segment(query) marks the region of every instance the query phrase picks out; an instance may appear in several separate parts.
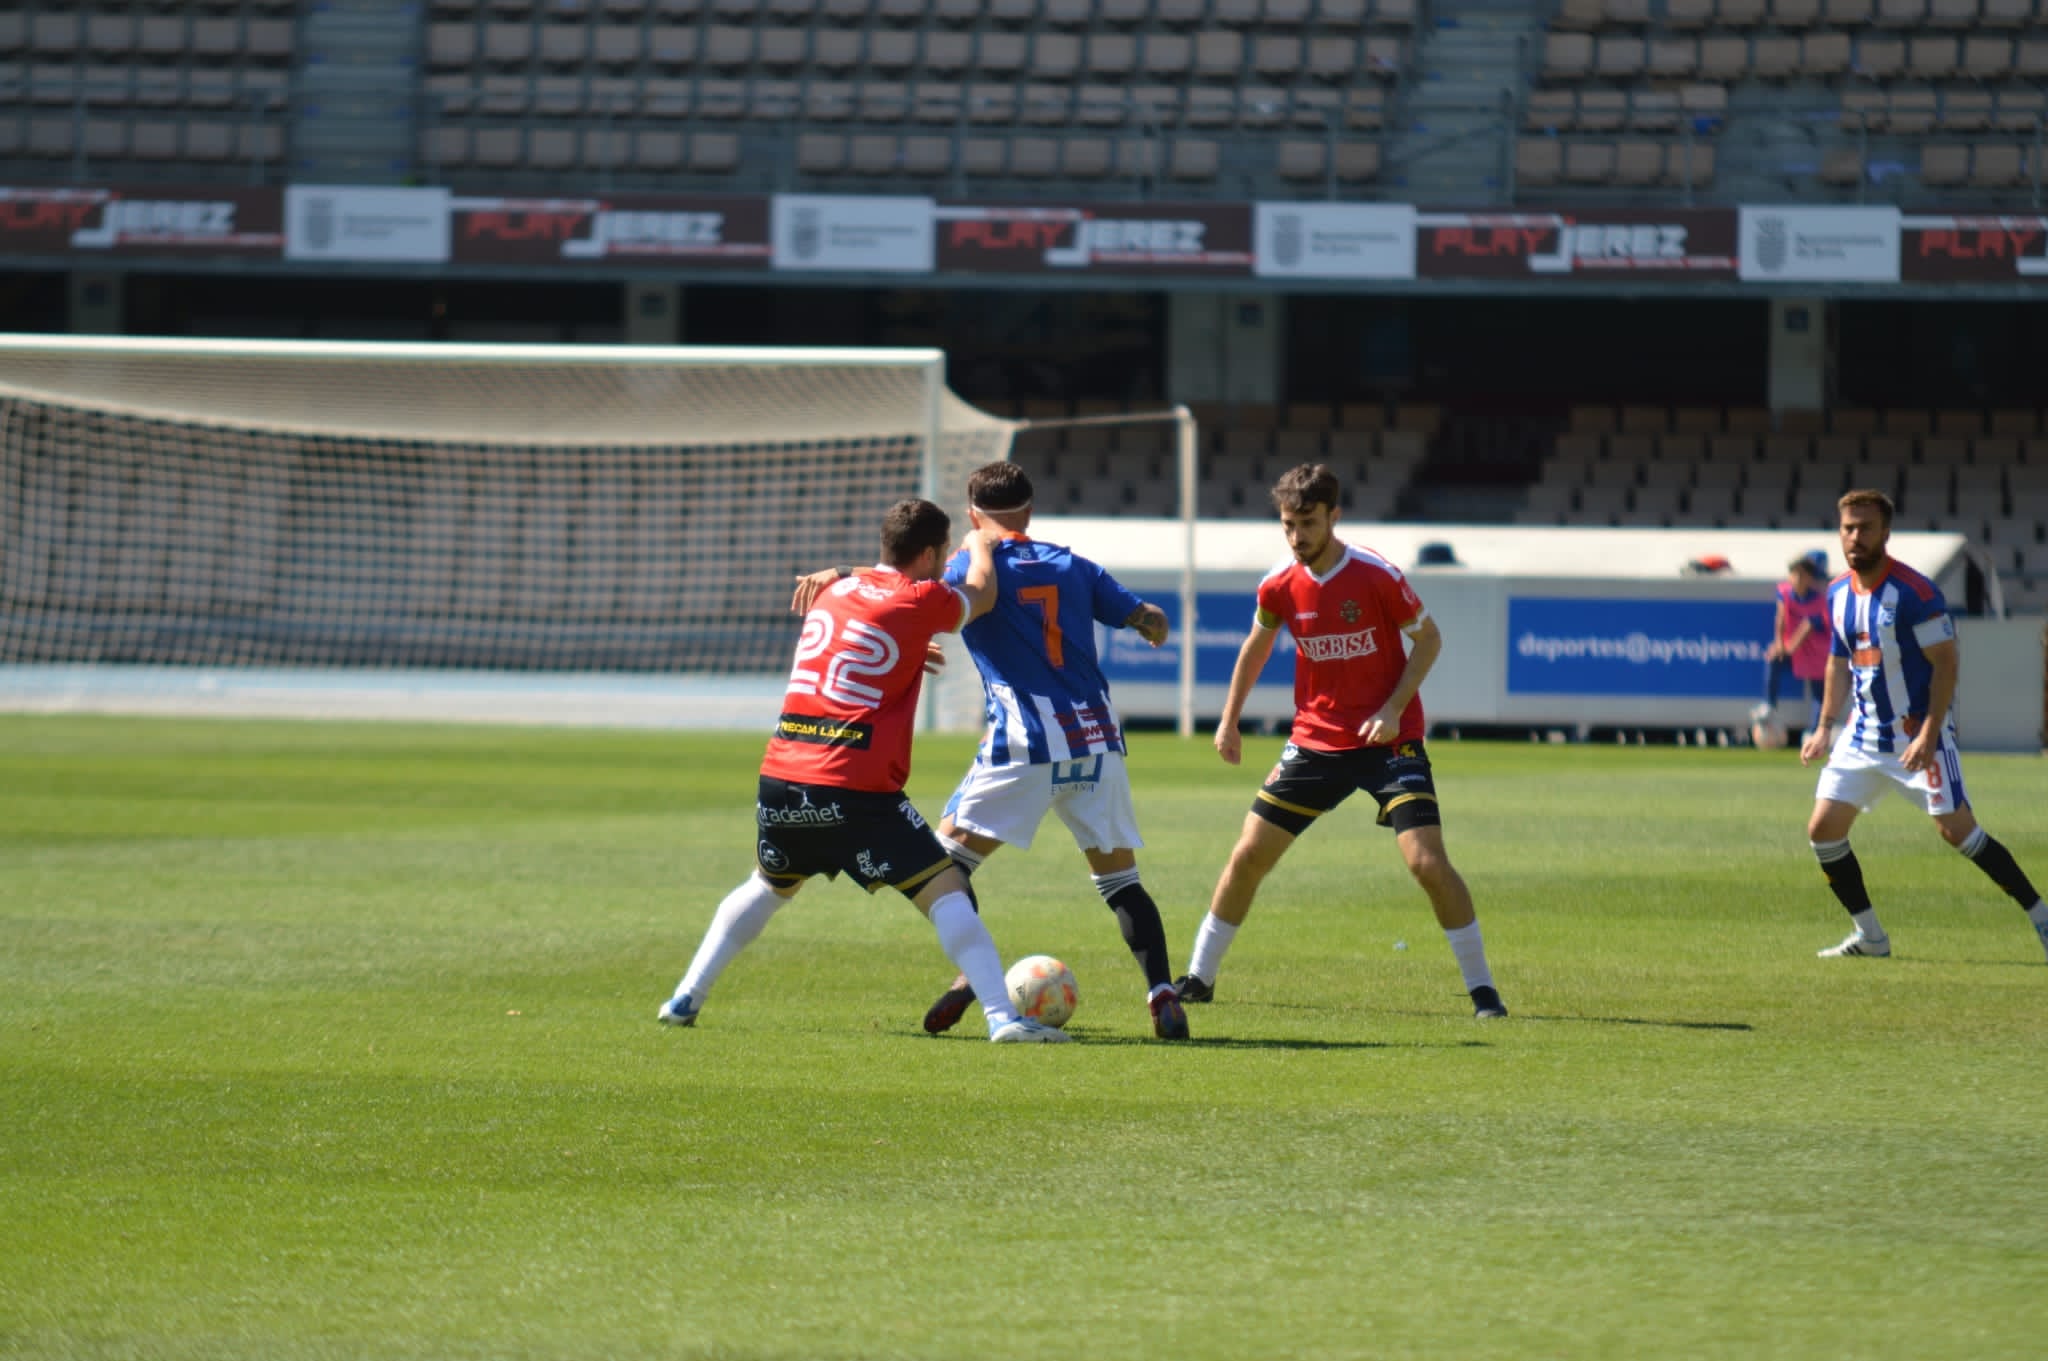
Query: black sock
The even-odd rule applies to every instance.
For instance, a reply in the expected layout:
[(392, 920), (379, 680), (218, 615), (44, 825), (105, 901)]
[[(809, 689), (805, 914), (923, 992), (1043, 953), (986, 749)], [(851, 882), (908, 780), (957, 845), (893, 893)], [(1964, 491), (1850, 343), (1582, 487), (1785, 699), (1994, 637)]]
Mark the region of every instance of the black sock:
[(1871, 910), (1871, 905), (1860, 864), (1847, 839), (1837, 842), (1811, 843), (1832, 892), (1851, 915)]
[(1148, 988), (1172, 982), (1172, 974), (1163, 924), (1156, 904), (1142, 884), (1134, 881), (1104, 894), (1105, 899), (1115, 914), (1125, 942), (1146, 976)]
[(2001, 889), (2024, 909), (2030, 908), (2040, 900), (2040, 896), (2007, 848), (1980, 828), (1981, 843), (1972, 851), (1965, 842), (1964, 854)]

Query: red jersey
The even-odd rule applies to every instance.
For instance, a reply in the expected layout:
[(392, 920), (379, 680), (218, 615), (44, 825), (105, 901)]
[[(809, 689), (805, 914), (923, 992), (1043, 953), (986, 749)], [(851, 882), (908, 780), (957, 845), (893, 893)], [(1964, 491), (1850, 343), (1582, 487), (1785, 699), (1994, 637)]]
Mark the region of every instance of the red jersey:
[(935, 634), (959, 630), (969, 607), (963, 594), (939, 580), (914, 581), (890, 567), (862, 570), (819, 593), (805, 618), (777, 728), (768, 745), (761, 774), (794, 782), (884, 793), (901, 791), (908, 777), (913, 728), (928, 643)]
[[(1294, 744), (1316, 750), (1348, 750), (1364, 746), (1358, 730), (1377, 712), (1397, 686), (1408, 659), (1401, 631), (1425, 616), (1424, 606), (1394, 564), (1367, 549), (1347, 545), (1330, 572), (1320, 577), (1294, 559), (1268, 573), (1257, 590), (1257, 620), (1266, 627), (1286, 626), (1296, 640)], [(1403, 710), (1397, 742), (1419, 741), (1426, 733), (1419, 693)]]

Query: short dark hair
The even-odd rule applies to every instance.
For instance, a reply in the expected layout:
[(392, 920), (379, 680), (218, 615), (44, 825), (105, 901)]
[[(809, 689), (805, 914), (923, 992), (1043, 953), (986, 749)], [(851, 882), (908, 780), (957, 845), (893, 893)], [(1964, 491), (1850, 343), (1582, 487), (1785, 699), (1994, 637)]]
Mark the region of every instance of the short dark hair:
[(1838, 500), (1838, 511), (1846, 511), (1852, 507), (1865, 506), (1874, 507), (1878, 513), (1884, 528), (1888, 530), (1892, 524), (1895, 511), (1894, 504), (1889, 496), (1881, 490), (1866, 488), (1850, 490)]
[(1283, 473), (1271, 489), (1271, 501), (1280, 513), (1301, 513), (1317, 505), (1324, 505), (1334, 511), (1340, 505), (1341, 491), (1337, 477), (1327, 466), (1319, 463), (1302, 463)]
[(951, 542), (950, 518), (942, 508), (927, 500), (910, 498), (895, 502), (885, 514), (882, 525), (881, 542), (883, 560), (892, 567), (901, 568), (909, 566), (928, 548), (937, 548), (942, 554)]
[(991, 513), (1020, 511), (1030, 506), (1034, 496), (1033, 484), (1024, 469), (1015, 463), (1004, 461), (983, 465), (970, 474), (967, 487), (969, 503), (977, 509)]

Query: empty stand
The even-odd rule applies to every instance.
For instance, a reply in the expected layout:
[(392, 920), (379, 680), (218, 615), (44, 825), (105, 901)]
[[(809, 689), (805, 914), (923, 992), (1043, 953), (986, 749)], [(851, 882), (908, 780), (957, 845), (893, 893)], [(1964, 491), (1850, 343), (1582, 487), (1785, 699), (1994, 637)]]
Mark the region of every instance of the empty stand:
[[(1555, 152), (1525, 147), (1517, 160), (1538, 187), (1562, 182), (1587, 190), (1610, 185), (1620, 194), (1673, 183), (1667, 163), (1660, 174), (1650, 146), (1688, 132), (1709, 149), (1688, 179), (1697, 187), (1713, 184), (1718, 141), (1734, 99), (1755, 150), (1740, 169), (1753, 177), (1753, 201), (1800, 185), (1799, 197), (1845, 200), (1906, 199), (1921, 188), (1959, 199), (2039, 206), (2043, 188), (2034, 150), (2042, 125), (2041, 82), (2048, 77), (2048, 23), (2035, 0), (1667, 0), (1658, 6), (1629, 0), (1562, 0), (1550, 20), (1522, 118), (1523, 132), (1563, 141)], [(1643, 136), (1608, 153), (1605, 139), (1623, 131)], [(1676, 118), (1666, 101), (1678, 95)]]
[(1781, 413), (1773, 430), (1767, 413), (1746, 409), (1579, 406), (1572, 409), (1512, 519), (1521, 524), (1717, 526), (1833, 530), (1838, 522), (1837, 500), (1848, 488), (1875, 487), (1894, 497), (1901, 528), (1959, 530), (1990, 548), (2007, 580), (2008, 602), (2037, 609), (2048, 594), (2048, 445), (2036, 410), (1838, 409), (1829, 413)]
[(254, 178), (281, 172), (290, 120), (290, 70), (297, 51), (297, 6), (288, 0), (215, 0), (203, 5), (30, 2), (0, 10), (0, 163), (15, 161), (23, 173), (40, 177), (164, 179), (185, 172), (202, 179), (235, 173)]
[[(735, 120), (740, 147), (725, 185), (751, 188), (800, 186), (805, 180), (892, 182), (949, 175), (955, 188), (1143, 177), (1204, 192), (1260, 179), (1329, 193), (1375, 180), (1380, 170), (1385, 85), (1399, 80), (1410, 62), (1417, 11), (1411, 0), (919, 0), (664, 0), (513, 4), (430, 1), (425, 7), (422, 155), (456, 181), (488, 168), (495, 183), (519, 178), (504, 148), (547, 147), (549, 173), (633, 179), (656, 169), (674, 185), (673, 142), (657, 140), (655, 157), (621, 160), (616, 151), (662, 120)], [(604, 123), (604, 138), (542, 136), (596, 116)]]

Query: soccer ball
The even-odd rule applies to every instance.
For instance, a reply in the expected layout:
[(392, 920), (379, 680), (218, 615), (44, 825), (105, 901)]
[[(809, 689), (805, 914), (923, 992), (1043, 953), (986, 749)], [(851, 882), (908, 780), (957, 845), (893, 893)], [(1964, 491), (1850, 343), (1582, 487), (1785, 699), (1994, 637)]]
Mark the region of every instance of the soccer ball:
[(1752, 725), (1750, 735), (1754, 746), (1760, 749), (1773, 750), (1785, 747), (1789, 740), (1789, 733), (1784, 725), (1773, 720), (1760, 720)]
[(1078, 1003), (1078, 990), (1074, 974), (1062, 961), (1047, 955), (1032, 955), (1018, 960), (1007, 972), (1005, 981), (1011, 1002), (1020, 1015), (1056, 1027), (1063, 1026), (1071, 1017)]

